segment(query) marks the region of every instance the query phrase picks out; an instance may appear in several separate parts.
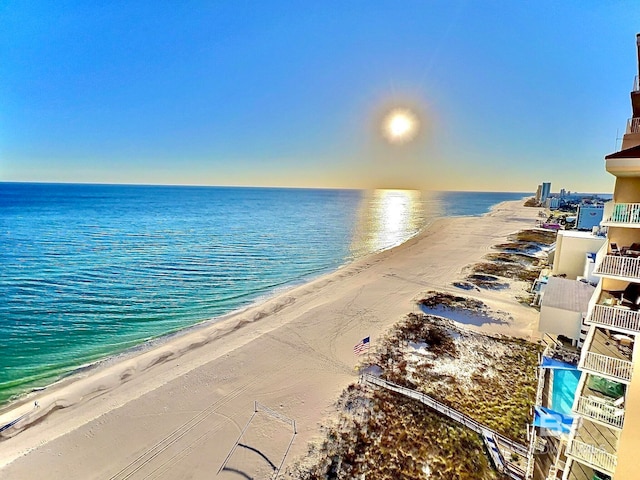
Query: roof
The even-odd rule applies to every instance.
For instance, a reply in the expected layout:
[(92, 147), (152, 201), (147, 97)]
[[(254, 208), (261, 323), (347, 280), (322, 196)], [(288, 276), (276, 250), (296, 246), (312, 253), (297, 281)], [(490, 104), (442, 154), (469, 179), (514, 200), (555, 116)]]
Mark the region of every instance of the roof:
[(542, 307), (551, 307), (576, 312), (587, 312), (588, 308), (588, 304), (593, 294), (595, 287), (580, 281), (556, 277), (550, 277), (544, 292), (541, 304)]
[(565, 237), (579, 238), (598, 239), (602, 239), (604, 243), (606, 239), (605, 237), (601, 236), (594, 235), (591, 231), (567, 230), (559, 230), (558, 235)]
[(605, 160), (608, 159), (619, 159), (636, 158), (640, 158), (640, 145), (632, 147), (627, 149), (619, 151), (615, 153), (605, 156)]

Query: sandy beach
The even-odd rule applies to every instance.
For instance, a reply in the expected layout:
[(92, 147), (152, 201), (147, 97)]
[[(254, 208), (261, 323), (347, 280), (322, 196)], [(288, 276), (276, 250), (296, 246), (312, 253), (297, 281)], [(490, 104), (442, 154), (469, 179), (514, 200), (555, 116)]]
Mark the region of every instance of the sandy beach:
[[(0, 413), (0, 426), (22, 419), (0, 434), (0, 479), (62, 478), (69, 479), (213, 478), (254, 412), (254, 400), (295, 421), (297, 433), (285, 460), (285, 466), (307, 451), (308, 442), (318, 436), (322, 421), (332, 415), (334, 401), (348, 384), (357, 380), (358, 357), (353, 354), (353, 345), (369, 335), (374, 349), (379, 337), (405, 314), (418, 310), (416, 302), (427, 289), (456, 293), (481, 300), (494, 310), (508, 313), (512, 320), (505, 323), (486, 323), (476, 329), (536, 340), (537, 311), (516, 301), (515, 296), (526, 284), (512, 281), (510, 289), (462, 291), (451, 284), (464, 278), (463, 268), (478, 261), (510, 233), (535, 226), (538, 209), (522, 207), (522, 201), (504, 202), (482, 217), (442, 218), (404, 245), (361, 259), (333, 273), (288, 291), (219, 322), (200, 325), (142, 352), (103, 364), (30, 396)], [(291, 426), (260, 411), (247, 429), (244, 443), (234, 452), (227, 467), (216, 478), (258, 478), (265, 462), (279, 465), (292, 437)]]

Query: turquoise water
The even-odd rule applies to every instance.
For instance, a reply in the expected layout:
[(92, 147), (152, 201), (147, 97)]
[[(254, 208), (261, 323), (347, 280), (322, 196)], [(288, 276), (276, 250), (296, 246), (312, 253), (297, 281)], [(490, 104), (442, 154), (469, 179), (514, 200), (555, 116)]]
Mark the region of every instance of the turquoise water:
[(520, 199), (525, 193), (501, 193), (329, 190), (307, 189), (81, 185), (0, 183), (0, 372), (0, 403), (34, 387), (46, 385), (84, 365), (160, 336), (250, 305), (269, 295), (335, 269), (356, 258), (400, 244), (417, 233), (437, 216), (480, 215), (500, 201)]
[(580, 377), (580, 373), (578, 370), (566, 369), (554, 369), (553, 381), (552, 402), (551, 407), (553, 410), (563, 414), (571, 415), (575, 395)]

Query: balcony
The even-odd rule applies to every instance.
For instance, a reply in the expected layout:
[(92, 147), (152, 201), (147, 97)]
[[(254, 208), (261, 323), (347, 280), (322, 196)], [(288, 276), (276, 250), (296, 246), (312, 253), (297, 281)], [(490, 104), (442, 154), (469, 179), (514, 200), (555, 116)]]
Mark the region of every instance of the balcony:
[[(593, 477), (597, 473), (594, 469), (574, 460), (570, 460), (567, 465), (568, 473), (565, 480), (592, 480), (599, 477)], [(605, 478), (604, 476), (599, 478)]]
[(631, 281), (640, 281), (640, 257), (614, 255), (608, 254), (603, 259), (594, 272), (596, 275), (617, 277)]
[(639, 77), (636, 75), (634, 79), (631, 95), (632, 111), (635, 113), (640, 112), (640, 86)]
[(624, 409), (616, 406), (611, 402), (604, 399), (593, 396), (580, 396), (575, 411), (582, 416), (611, 427), (621, 429), (624, 422)]
[(632, 117), (634, 118), (629, 118), (627, 123), (626, 134), (640, 133), (640, 117)]
[(617, 463), (617, 456), (605, 450), (577, 440), (574, 440), (570, 445), (567, 454), (580, 462), (585, 464), (595, 469), (600, 470), (612, 475), (614, 473)]
[(603, 226), (622, 226), (634, 228), (640, 228), (640, 203), (615, 203), (611, 217), (602, 223)]
[(605, 376), (615, 381), (628, 383), (631, 378), (633, 370), (632, 355), (632, 349), (634, 338), (623, 335), (612, 335), (599, 328), (592, 327), (583, 347), (579, 368), (593, 374), (600, 376)]
[(586, 418), (582, 418), (573, 436), (570, 438), (566, 453), (570, 457), (596, 470), (604, 472), (610, 475), (614, 473), (617, 463), (617, 454), (619, 441), (620, 431), (603, 426), (593, 422)]
[(622, 381), (629, 382), (633, 371), (633, 366), (632, 362), (610, 357), (604, 355), (591, 352), (587, 352), (581, 365), (581, 368), (596, 373), (594, 374), (605, 375)]
[(609, 305), (596, 304), (586, 321), (587, 323), (614, 329), (621, 330), (635, 334), (640, 333), (640, 311), (636, 311), (632, 310), (628, 307), (620, 305)]

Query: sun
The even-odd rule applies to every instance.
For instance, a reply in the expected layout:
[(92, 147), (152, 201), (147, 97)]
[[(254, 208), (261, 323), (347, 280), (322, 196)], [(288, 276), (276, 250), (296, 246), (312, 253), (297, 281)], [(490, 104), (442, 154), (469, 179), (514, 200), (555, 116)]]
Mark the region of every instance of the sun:
[(397, 108), (390, 111), (384, 118), (382, 128), (385, 138), (392, 143), (405, 143), (411, 141), (417, 134), (419, 127), (419, 122), (417, 117), (411, 110)]

